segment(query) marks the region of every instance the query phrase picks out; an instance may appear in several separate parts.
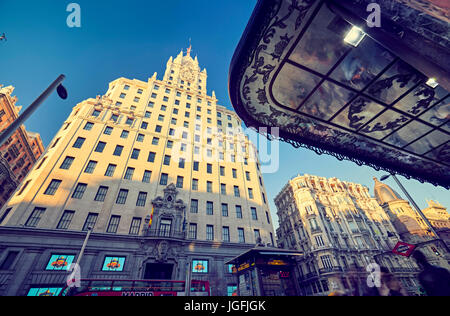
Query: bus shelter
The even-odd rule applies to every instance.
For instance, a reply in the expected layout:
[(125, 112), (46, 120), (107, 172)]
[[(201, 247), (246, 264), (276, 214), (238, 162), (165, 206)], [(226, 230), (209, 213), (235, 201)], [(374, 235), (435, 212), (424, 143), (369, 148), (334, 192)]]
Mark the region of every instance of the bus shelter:
[(227, 262), (227, 264), (233, 264), (233, 273), (237, 279), (237, 296), (297, 296), (301, 294), (297, 279), (298, 275), (296, 268), (297, 259), (303, 256), (303, 252), (285, 250), (276, 248), (253, 248), (233, 259)]

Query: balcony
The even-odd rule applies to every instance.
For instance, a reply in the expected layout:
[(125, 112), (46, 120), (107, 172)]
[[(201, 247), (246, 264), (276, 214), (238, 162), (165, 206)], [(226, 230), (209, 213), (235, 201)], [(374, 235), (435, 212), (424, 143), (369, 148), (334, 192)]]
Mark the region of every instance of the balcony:
[(186, 235), (186, 232), (168, 230), (162, 229), (150, 229), (145, 233), (145, 237), (149, 237), (166, 238), (185, 239)]
[(320, 275), (332, 273), (336, 273), (343, 272), (343, 269), (340, 267), (332, 267), (328, 268), (323, 268), (319, 269), (319, 273)]
[(314, 227), (312, 228), (311, 229), (311, 233), (313, 234), (317, 233), (321, 233), (322, 231), (323, 230), (319, 227)]

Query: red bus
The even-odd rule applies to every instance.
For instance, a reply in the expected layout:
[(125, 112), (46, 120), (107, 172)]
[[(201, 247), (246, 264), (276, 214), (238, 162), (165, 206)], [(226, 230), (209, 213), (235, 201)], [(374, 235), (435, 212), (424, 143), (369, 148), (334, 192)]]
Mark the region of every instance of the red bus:
[[(101, 279), (81, 279), (81, 287), (70, 287), (66, 286), (60, 293), (59, 296), (185, 296), (185, 281), (157, 280), (125, 280), (113, 279), (109, 280)], [(210, 289), (208, 281), (203, 281), (191, 280), (191, 287), (190, 296), (210, 296)]]

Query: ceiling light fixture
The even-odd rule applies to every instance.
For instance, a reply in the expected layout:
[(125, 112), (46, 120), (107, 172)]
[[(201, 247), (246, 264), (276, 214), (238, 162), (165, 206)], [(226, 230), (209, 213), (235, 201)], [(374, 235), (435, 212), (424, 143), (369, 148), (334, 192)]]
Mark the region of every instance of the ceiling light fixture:
[(349, 32), (347, 34), (344, 39), (345, 42), (355, 47), (357, 47), (361, 42), (364, 38), (366, 34), (365, 34), (361, 28), (354, 26), (353, 26)]

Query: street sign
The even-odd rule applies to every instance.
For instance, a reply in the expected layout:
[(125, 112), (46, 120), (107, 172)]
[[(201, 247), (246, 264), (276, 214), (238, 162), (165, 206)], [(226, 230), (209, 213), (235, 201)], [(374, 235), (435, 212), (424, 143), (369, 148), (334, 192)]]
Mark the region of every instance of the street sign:
[(409, 257), (414, 249), (415, 247), (415, 245), (410, 244), (403, 242), (398, 242), (392, 251), (394, 253), (402, 256)]

